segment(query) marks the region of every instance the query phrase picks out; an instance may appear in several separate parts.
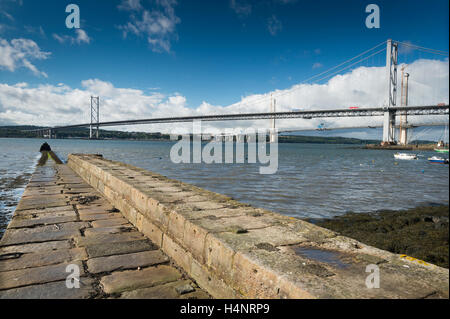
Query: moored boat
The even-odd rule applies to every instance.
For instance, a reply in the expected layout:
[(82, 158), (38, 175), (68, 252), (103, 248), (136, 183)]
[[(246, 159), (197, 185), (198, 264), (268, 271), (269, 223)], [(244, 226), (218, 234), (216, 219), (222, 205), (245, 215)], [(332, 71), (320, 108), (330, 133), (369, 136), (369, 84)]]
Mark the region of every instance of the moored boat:
[(395, 153), (394, 156), (394, 158), (404, 160), (412, 160), (417, 159), (417, 155), (416, 154), (404, 153)]
[(441, 153), (449, 153), (449, 149), (437, 148), (435, 148), (434, 151)]
[(449, 159), (445, 159), (441, 157), (435, 156), (428, 158), (428, 161), (431, 163), (448, 164), (449, 164)]

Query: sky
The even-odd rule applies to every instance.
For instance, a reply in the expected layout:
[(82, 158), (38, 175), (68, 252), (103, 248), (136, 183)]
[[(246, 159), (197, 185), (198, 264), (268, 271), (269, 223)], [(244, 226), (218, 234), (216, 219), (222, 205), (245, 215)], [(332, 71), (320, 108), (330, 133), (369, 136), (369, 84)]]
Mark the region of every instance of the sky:
[[(278, 110), (346, 107), (350, 105), (375, 106), (385, 103), (385, 53), (381, 52), (352, 67), (316, 83), (303, 81), (391, 38), (395, 40), (448, 52), (449, 1), (437, 0), (427, 1), (405, 0), (387, 1), (335, 0), (220, 0), (214, 1), (188, 0), (74, 0), (68, 1), (0, 0), (0, 124), (58, 125), (88, 122), (90, 95), (100, 95), (102, 121), (166, 116), (269, 111), (271, 92), (276, 96)], [(407, 69), (410, 74), (410, 104), (448, 103), (448, 57), (416, 51), (404, 45), (399, 52), (399, 63), (408, 65)], [(66, 24), (66, 6), (72, 3), (79, 5), (81, 22), (79, 29), (67, 29)], [(380, 28), (366, 28), (366, 6), (373, 3), (380, 7)], [(304, 127), (317, 127), (318, 121), (294, 121), (278, 121), (279, 128)], [(268, 125), (267, 121), (206, 124), (210, 127)], [(120, 128), (130, 130), (169, 130), (167, 125)], [(329, 120), (326, 125), (343, 126), (355, 124), (347, 120)], [(361, 119), (361, 123), (373, 123), (374, 119)]]

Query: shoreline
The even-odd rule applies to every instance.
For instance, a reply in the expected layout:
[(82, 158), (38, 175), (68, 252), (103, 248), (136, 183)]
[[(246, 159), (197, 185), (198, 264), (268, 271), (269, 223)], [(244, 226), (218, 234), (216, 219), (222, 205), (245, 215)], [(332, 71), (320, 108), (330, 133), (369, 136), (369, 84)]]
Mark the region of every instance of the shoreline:
[(434, 144), (419, 144), (397, 145), (383, 145), (385, 146), (374, 144), (366, 144), (363, 149), (374, 150), (407, 150), (428, 151), (434, 151), (434, 150), (439, 148), (436, 143)]
[(22, 194), (31, 177), (32, 173), (24, 172), (14, 177), (1, 177), (0, 180), (0, 239), (1, 239), (12, 217), (16, 207), (22, 196)]
[(304, 219), (317, 225), (337, 232), (344, 236), (355, 239), (365, 244), (369, 245), (398, 254), (404, 254), (442, 267), (449, 268), (449, 205), (441, 205), (439, 206), (423, 206), (410, 209), (394, 211), (389, 210), (367, 213), (357, 213), (351, 212), (331, 218), (319, 219)]

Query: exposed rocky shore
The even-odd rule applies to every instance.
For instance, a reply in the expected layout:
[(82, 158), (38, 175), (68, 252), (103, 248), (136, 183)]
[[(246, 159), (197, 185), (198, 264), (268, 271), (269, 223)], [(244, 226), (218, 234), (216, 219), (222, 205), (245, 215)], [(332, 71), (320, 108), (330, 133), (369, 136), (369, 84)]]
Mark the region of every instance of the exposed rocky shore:
[(395, 211), (381, 211), (374, 213), (349, 213), (329, 219), (317, 220), (310, 220), (318, 225), (338, 232), (345, 236), (350, 237), (369, 245), (395, 253), (403, 254), (432, 263), (439, 266), (449, 268), (449, 205), (441, 205), (443, 206), (421, 207), (407, 210)]

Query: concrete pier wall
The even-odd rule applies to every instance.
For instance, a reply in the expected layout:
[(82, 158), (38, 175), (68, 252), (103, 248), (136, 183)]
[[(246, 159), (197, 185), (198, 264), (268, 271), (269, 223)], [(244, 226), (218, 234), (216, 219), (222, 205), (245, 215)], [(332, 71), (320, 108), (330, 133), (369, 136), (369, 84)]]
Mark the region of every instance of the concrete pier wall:
[[(449, 273), (447, 269), (371, 247), (331, 231), (300, 220), (238, 202), (229, 197), (211, 192), (149, 171), (93, 155), (71, 154), (67, 164), (88, 183), (102, 194), (141, 232), (157, 245), (203, 288), (216, 298), (441, 298), (448, 298)], [(380, 284), (379, 288), (366, 284), (375, 266), (379, 271)]]

